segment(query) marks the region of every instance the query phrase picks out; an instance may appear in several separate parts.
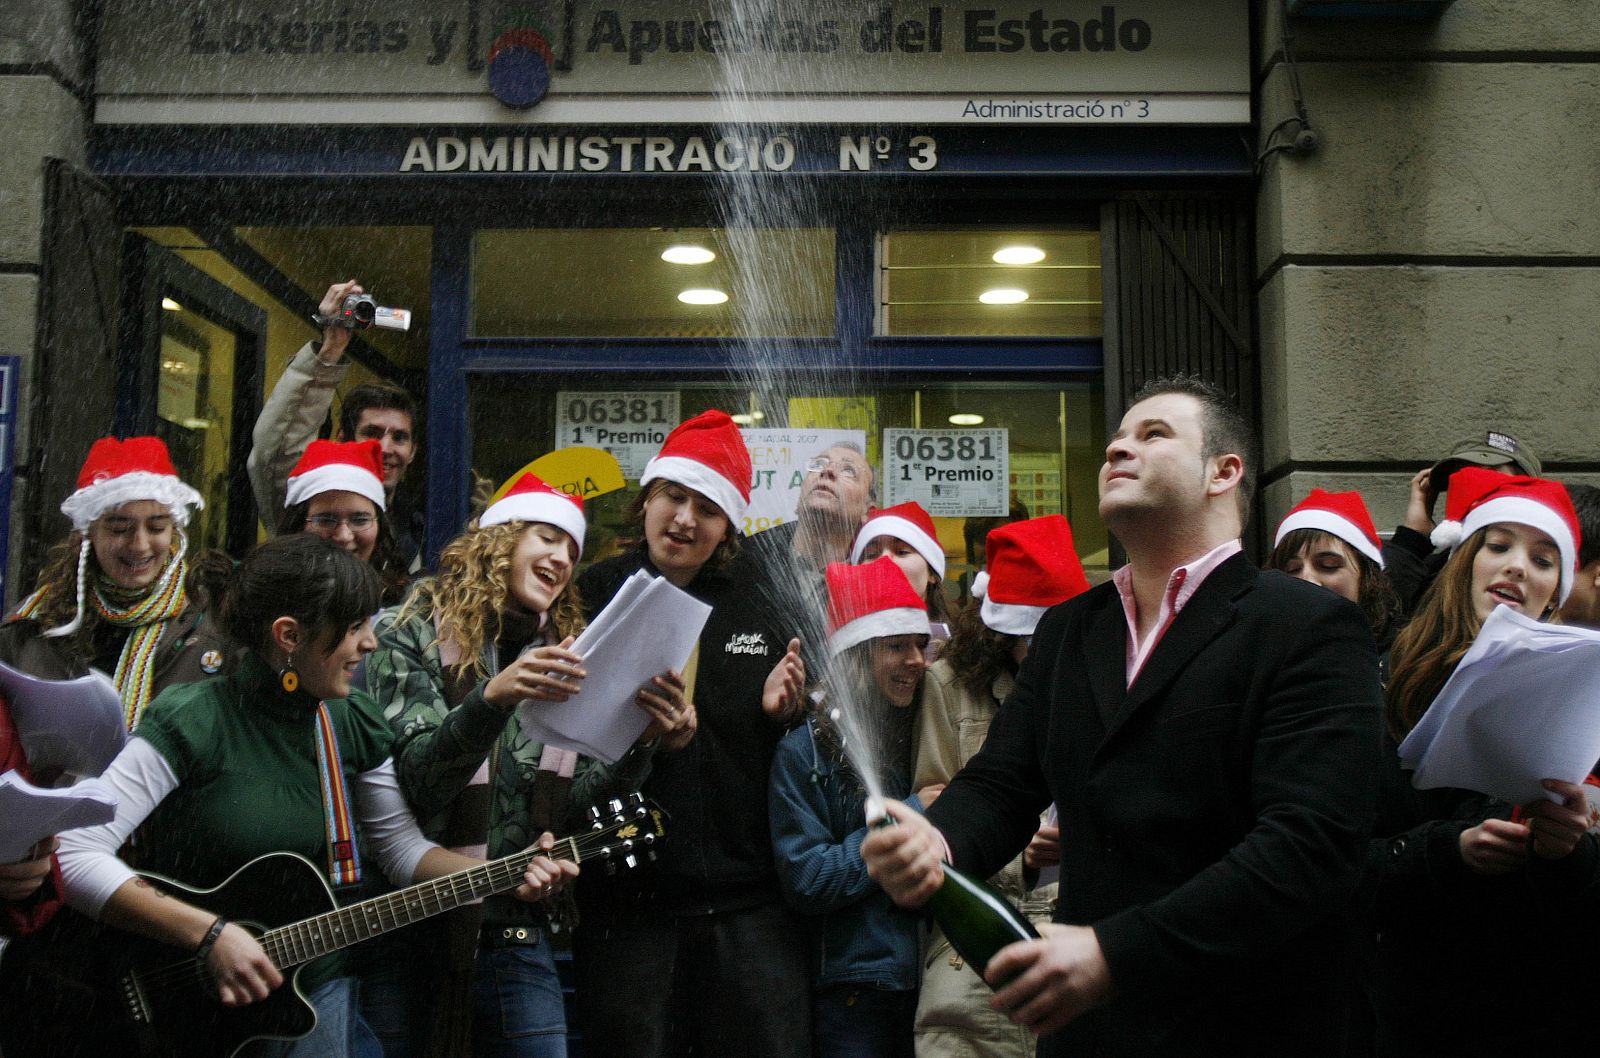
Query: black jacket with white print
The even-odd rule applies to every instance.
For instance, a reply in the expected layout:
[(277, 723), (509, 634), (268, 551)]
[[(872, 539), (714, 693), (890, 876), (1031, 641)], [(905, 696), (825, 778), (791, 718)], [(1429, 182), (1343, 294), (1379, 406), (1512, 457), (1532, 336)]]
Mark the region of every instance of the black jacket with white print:
[[(679, 752), (658, 752), (643, 790), (668, 812), (665, 844), (656, 867), (601, 881), (585, 878), (580, 906), (593, 907), (643, 901), (660, 912), (694, 915), (733, 910), (779, 899), (767, 813), (769, 771), (775, 749), (787, 729), (764, 716), (760, 703), (765, 679), (784, 652), (788, 639), (762, 585), (760, 567), (742, 555), (723, 570), (703, 569), (686, 590), (714, 608), (701, 635), (693, 694), (699, 729), (690, 744)], [(580, 574), (578, 585), (586, 612), (592, 619), (636, 570), (657, 574), (643, 547), (599, 563)]]

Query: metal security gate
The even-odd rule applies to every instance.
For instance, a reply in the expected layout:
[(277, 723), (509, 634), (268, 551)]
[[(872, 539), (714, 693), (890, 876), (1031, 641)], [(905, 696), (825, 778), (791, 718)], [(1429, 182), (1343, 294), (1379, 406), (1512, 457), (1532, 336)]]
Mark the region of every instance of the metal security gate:
[(1251, 301), (1252, 232), (1250, 202), (1233, 199), (1170, 198), (1138, 193), (1111, 203), (1112, 221), (1102, 243), (1113, 260), (1104, 274), (1115, 277), (1115, 299), (1108, 299), (1105, 342), (1107, 407), (1117, 408), (1148, 379), (1180, 372), (1195, 374), (1214, 382), (1234, 396), (1241, 410), (1255, 419), (1258, 387)]
[[(1103, 273), (1111, 285), (1105, 301), (1104, 358), (1108, 436), (1115, 431), (1128, 400), (1147, 380), (1182, 372), (1211, 380), (1230, 394), (1241, 411), (1259, 426), (1259, 377), (1252, 296), (1253, 206), (1249, 198), (1237, 196), (1204, 197), (1130, 193), (1107, 204), (1102, 217)], [(1257, 533), (1249, 532), (1245, 543), (1249, 549)]]

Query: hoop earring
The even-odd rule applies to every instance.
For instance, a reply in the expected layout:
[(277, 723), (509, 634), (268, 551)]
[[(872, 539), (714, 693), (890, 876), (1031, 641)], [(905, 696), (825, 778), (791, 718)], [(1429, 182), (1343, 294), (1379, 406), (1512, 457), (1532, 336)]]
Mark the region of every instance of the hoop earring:
[(297, 692), (300, 686), (300, 676), (293, 663), (293, 657), (290, 653), (286, 658), (285, 666), (277, 673), (282, 690), (286, 693), (291, 694)]

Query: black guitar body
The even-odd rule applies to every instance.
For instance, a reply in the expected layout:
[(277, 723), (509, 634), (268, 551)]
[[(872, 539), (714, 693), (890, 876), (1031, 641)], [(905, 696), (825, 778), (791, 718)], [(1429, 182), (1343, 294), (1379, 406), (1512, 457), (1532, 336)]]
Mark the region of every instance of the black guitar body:
[[(314, 1011), (300, 991), (298, 967), (267, 999), (241, 1007), (225, 1008), (215, 996), (210, 977), (188, 954), (63, 910), (41, 933), (12, 941), (0, 957), (0, 1051), (23, 1058), (215, 1058), (232, 1055), (253, 1038), (294, 1039), (309, 1033), (316, 1023)], [(196, 889), (157, 875), (140, 875), (180, 899), (224, 916), (257, 934), (331, 911), (337, 904), (320, 871), (302, 856), (277, 852), (251, 861), (214, 889)]]

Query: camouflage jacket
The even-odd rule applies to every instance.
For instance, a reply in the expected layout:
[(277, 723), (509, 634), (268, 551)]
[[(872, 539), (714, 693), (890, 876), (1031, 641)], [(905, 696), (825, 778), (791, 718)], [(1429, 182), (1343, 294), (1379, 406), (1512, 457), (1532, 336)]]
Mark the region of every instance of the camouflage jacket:
[[(524, 734), (514, 714), (485, 701), (483, 679), (452, 710), (447, 699), (447, 678), (431, 613), (427, 611), (397, 622), (398, 607), (381, 611), (376, 626), (379, 645), (366, 661), (366, 686), (395, 732), (394, 759), (401, 789), (430, 840), (443, 838), (453, 802), (487, 760), (492, 749), (496, 754), (486, 853), (491, 860), (524, 849), (539, 837), (530, 819), (530, 797), (544, 747)], [(652, 754), (636, 748), (611, 767), (584, 755), (578, 758), (569, 798), (569, 810), (575, 813), (602, 799), (637, 789), (649, 772)], [(525, 921), (534, 907), (504, 895), (485, 902), (485, 922)], [(557, 822), (557, 837), (564, 836)]]

